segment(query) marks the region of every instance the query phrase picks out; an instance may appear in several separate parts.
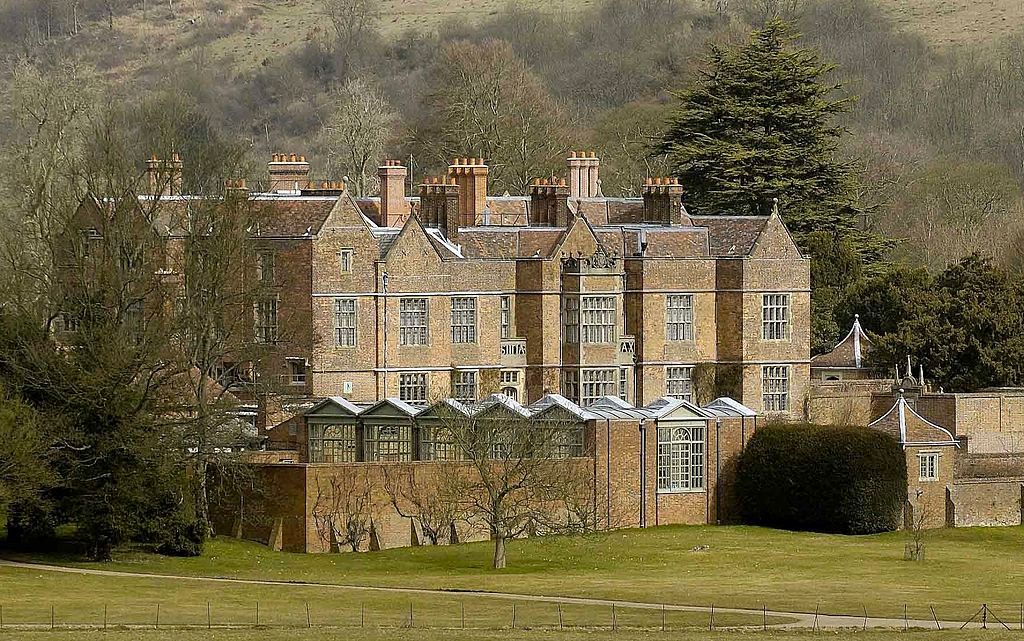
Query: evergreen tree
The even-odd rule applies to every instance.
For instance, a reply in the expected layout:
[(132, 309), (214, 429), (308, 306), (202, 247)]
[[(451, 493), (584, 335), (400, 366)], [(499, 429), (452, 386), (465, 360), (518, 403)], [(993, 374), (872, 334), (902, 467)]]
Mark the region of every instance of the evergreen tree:
[[(687, 207), (696, 214), (768, 215), (777, 198), (781, 214), (802, 249), (811, 254), (815, 318), (811, 342), (816, 351), (830, 346), (835, 337), (832, 310), (842, 291), (860, 276), (860, 262), (870, 270), (890, 245), (883, 238), (861, 229), (861, 213), (856, 202), (856, 178), (850, 165), (837, 157), (837, 147), (843, 131), (833, 120), (848, 108), (852, 99), (835, 96), (838, 85), (825, 80), (835, 66), (822, 62), (814, 51), (792, 45), (795, 37), (787, 23), (775, 20), (753, 34), (749, 42), (729, 49), (712, 45), (706, 68), (694, 86), (676, 94), (680, 102), (671, 119), (658, 151), (666, 154), (687, 189)], [(827, 264), (838, 257), (846, 270)]]

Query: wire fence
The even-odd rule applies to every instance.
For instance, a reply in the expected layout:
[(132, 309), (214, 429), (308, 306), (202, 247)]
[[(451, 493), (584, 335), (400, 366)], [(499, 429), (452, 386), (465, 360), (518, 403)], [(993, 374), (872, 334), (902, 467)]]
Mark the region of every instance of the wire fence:
[(562, 602), (549, 599), (508, 600), (497, 597), (474, 597), (473, 601), (450, 599), (443, 603), (393, 600), (390, 604), (347, 603), (346, 607), (322, 607), (316, 601), (285, 605), (256, 601), (248, 608), (222, 605), (212, 601), (201, 604), (166, 603), (69, 606), (65, 609), (50, 604), (48, 611), (39, 603), (8, 605), (0, 604), (0, 631), (26, 629), (241, 629), (364, 628), (512, 630), (640, 630), (668, 632), (693, 629), (718, 630), (728, 629), (769, 630), (782, 626), (816, 630), (862, 628), (960, 630), (972, 628), (1024, 631), (1024, 603), (969, 606), (973, 614), (965, 617), (966, 603), (944, 617), (934, 606), (910, 608), (904, 604), (901, 615), (890, 612), (872, 614), (863, 606), (860, 613), (825, 613), (820, 610), (793, 612), (772, 610), (765, 603), (758, 609), (717, 608), (713, 605), (688, 609), (672, 605)]

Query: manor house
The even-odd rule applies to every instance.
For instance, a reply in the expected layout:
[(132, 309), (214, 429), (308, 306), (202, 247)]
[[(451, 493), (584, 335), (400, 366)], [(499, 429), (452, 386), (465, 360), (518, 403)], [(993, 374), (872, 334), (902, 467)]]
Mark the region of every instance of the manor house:
[[(259, 191), (232, 184), (264, 213), (255, 234), (260, 278), (271, 283), (273, 294), (255, 303), (256, 340), (274, 345), (279, 370), (293, 399), (335, 397), (362, 403), (393, 397), (418, 407), (447, 396), (469, 404), (497, 392), (527, 405), (552, 392), (584, 407), (608, 395), (642, 406), (664, 396), (697, 402), (728, 395), (759, 413), (800, 417), (809, 377), (809, 260), (801, 254), (776, 211), (771, 216), (689, 216), (684, 206), (684, 186), (670, 178), (648, 178), (639, 198), (614, 198), (601, 195), (600, 160), (592, 153), (568, 153), (565, 178), (535, 180), (527, 195), (490, 195), (487, 164), (480, 158), (456, 158), (442, 176), (426, 177), (410, 194), (408, 169), (395, 160), (379, 167), (380, 197), (355, 199), (342, 184), (309, 180), (310, 164), (300, 155), (274, 155)], [(181, 199), (181, 160), (150, 162), (152, 196), (171, 202)], [(267, 417), (269, 426), (289, 416), (284, 413)]]

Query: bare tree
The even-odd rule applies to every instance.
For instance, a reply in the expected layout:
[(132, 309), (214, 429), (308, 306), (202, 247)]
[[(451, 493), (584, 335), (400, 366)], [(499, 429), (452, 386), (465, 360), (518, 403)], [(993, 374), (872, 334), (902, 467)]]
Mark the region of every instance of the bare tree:
[(384, 488), (390, 499), (392, 506), (401, 517), (411, 519), (420, 526), (423, 535), (430, 545), (439, 545), (446, 537), (450, 538), (450, 534), (455, 524), (462, 516), (459, 511), (459, 502), (451, 500), (453, 493), (445, 490), (446, 485), (453, 474), (459, 474), (452, 469), (459, 463), (447, 464), (438, 462), (428, 467), (390, 466), (382, 466)]
[(490, 39), (482, 44), (460, 41), (445, 46), (434, 69), (430, 85), (433, 89), (426, 100), (425, 121), (418, 134), (425, 153), (432, 154), (435, 162), (446, 165), (455, 156), (480, 156), (488, 160), (495, 188), (524, 194), (533, 178), (548, 176), (553, 171), (561, 169), (561, 155), (566, 148), (566, 116), (538, 78), (513, 51), (509, 44)]
[(356, 195), (362, 196), (374, 190), (375, 170), (382, 162), (386, 144), (392, 136), (397, 120), (397, 115), (391, 108), (385, 96), (374, 85), (359, 79), (354, 79), (332, 93), (328, 105), (329, 113), (322, 119), (320, 137), (328, 156), (327, 171), (334, 176), (340, 173), (349, 177), (351, 187)]
[(328, 478), (324, 479), (325, 475), (318, 475), (316, 481), (317, 493), (311, 511), (315, 527), (322, 541), (329, 546), (330, 552), (337, 552), (346, 547), (354, 552), (361, 551), (371, 536), (377, 507), (373, 495), (368, 469), (363, 466), (349, 466), (329, 473)]
[(445, 500), (455, 503), (469, 526), (485, 529), (494, 544), (493, 567), (498, 570), (507, 566), (506, 548), (509, 540), (528, 534), (579, 531), (593, 528), (590, 511), (579, 508), (590, 494), (587, 483), (579, 483), (573, 468), (582, 462), (573, 459), (584, 455), (584, 431), (582, 423), (561, 417), (536, 418), (507, 404), (499, 397), (492, 397), (492, 407), (468, 415), (451, 408), (438, 413), (441, 422), (451, 434), (463, 453), (464, 464), (449, 469), (444, 486)]

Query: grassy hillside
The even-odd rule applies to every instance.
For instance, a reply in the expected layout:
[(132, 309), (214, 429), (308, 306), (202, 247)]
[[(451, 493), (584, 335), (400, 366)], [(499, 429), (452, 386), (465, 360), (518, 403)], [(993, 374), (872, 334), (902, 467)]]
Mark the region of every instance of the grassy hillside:
[[(105, 21), (88, 22), (77, 36), (68, 36), (69, 44), (114, 77), (131, 77), (144, 72), (153, 63), (175, 57), (188, 58), (202, 49), (207, 56), (205, 64), (230, 67), (238, 71), (253, 69), (282, 52), (315, 37), (329, 25), (320, 13), (321, 0), (278, 0), (259, 2), (244, 0), (180, 0), (172, 4), (148, 1), (116, 17), (111, 31)], [(1024, 3), (1017, 0), (877, 0), (901, 29), (921, 33), (936, 45), (983, 44), (994, 42), (1024, 25)], [(446, 22), (475, 22), (506, 7), (508, 0), (383, 0), (381, 29), (387, 36), (398, 37), (405, 29), (434, 29)], [(591, 5), (596, 0), (517, 0), (520, 6), (551, 12), (552, 16)]]

